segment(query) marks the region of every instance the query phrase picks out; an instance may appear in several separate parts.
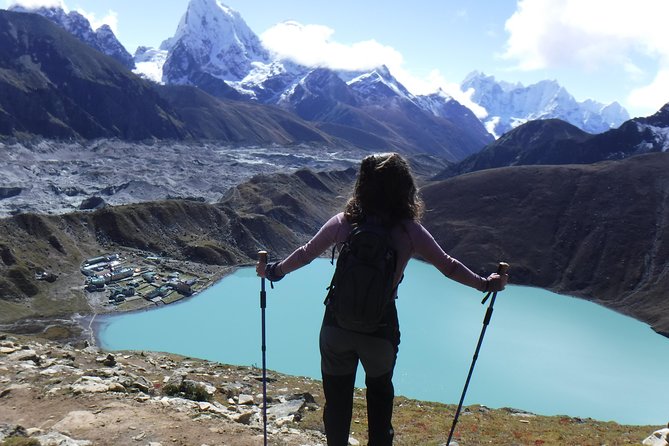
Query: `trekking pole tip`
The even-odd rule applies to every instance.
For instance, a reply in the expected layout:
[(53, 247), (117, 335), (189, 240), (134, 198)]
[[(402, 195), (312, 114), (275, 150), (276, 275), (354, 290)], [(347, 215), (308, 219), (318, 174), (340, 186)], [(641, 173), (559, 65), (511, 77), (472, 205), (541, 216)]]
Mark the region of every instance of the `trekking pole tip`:
[(506, 274), (509, 268), (509, 264), (505, 262), (499, 262), (498, 269), (498, 274)]
[(258, 250), (258, 260), (262, 263), (267, 263), (268, 256), (268, 252), (264, 250), (260, 250), (259, 252)]

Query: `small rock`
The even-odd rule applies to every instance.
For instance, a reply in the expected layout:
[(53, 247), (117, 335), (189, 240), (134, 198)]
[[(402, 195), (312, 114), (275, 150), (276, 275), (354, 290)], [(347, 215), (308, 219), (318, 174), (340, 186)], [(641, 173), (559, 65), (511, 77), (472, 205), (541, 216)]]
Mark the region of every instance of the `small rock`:
[(19, 348), (18, 347), (10, 346), (0, 346), (0, 353), (3, 354), (10, 354), (15, 352), (19, 350)]
[(115, 355), (109, 354), (101, 361), (105, 366), (112, 367), (116, 365), (116, 360), (114, 356)]
[(253, 412), (246, 412), (238, 415), (234, 417), (233, 418), (234, 421), (242, 424), (249, 425), (254, 414)]
[(254, 403), (254, 398), (252, 395), (244, 394), (240, 394), (238, 400), (238, 404), (241, 405), (253, 405)]
[(198, 402), (197, 404), (200, 411), (208, 411), (211, 409), (212, 405), (211, 403), (205, 402)]
[(133, 379), (130, 387), (138, 390), (146, 394), (150, 394), (153, 390), (153, 383), (149, 380), (142, 376), (135, 376)]
[(120, 392), (124, 393), (126, 392), (126, 388), (120, 383), (116, 382), (113, 382), (108, 385), (108, 391), (113, 392)]

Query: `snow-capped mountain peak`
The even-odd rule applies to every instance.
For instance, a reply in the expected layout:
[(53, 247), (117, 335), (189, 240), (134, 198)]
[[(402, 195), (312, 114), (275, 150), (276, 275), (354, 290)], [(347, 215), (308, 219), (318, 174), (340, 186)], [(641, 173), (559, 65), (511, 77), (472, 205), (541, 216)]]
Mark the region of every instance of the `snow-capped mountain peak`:
[(383, 65), (372, 70), (361, 74), (346, 83), (363, 98), (369, 102), (382, 102), (393, 97), (398, 97), (415, 102), (415, 97), (392, 75), (387, 67)]
[(515, 84), (498, 81), (493, 77), (479, 72), (473, 72), (468, 75), (461, 85), (462, 91), (471, 91), (471, 100), (487, 110), (487, 116), (483, 121), (490, 132), (498, 136), (530, 120), (557, 118), (570, 123), (589, 133), (600, 133), (619, 126), (630, 118), (627, 111), (615, 102), (607, 105), (591, 100), (579, 102), (555, 80), (544, 80), (526, 87), (519, 83)]
[(131, 69), (135, 67), (132, 57), (118, 40), (111, 29), (108, 25), (103, 25), (94, 31), (91, 26), (89, 20), (77, 11), (65, 12), (61, 7), (47, 7), (29, 8), (16, 4), (8, 9), (15, 12), (31, 13), (38, 14), (50, 20), (66, 30), (83, 42), (103, 53), (115, 59), (127, 68)]
[(169, 51), (170, 54), (164, 66), (164, 81), (172, 83), (188, 83), (189, 72), (196, 69), (222, 80), (239, 81), (245, 77), (252, 67), (253, 62), (269, 63), (269, 53), (262, 45), (259, 38), (247, 25), (238, 12), (224, 5), (218, 0), (191, 0), (178, 26), (175, 36), (163, 42), (161, 49)]

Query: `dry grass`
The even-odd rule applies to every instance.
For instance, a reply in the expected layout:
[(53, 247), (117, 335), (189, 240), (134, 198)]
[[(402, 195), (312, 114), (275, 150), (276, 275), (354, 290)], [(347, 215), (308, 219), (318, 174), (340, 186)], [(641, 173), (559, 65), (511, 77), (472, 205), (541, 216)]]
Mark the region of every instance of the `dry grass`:
[[(608, 422), (564, 416), (541, 416), (523, 413), (513, 409), (490, 409), (483, 406), (475, 405), (465, 407), (460, 415), (454, 437), (460, 446), (499, 445), (560, 446), (594, 446), (637, 445), (660, 426), (631, 426)], [(395, 401), (393, 424), (396, 432), (394, 444), (398, 446), (438, 446), (446, 444), (457, 405), (424, 402), (398, 397)], [(367, 419), (364, 390), (358, 389), (356, 393), (351, 435), (362, 444), (366, 444)], [(300, 428), (322, 430), (322, 410), (308, 413), (299, 424)], [(312, 390), (318, 402), (323, 403), (322, 391), (315, 386)]]

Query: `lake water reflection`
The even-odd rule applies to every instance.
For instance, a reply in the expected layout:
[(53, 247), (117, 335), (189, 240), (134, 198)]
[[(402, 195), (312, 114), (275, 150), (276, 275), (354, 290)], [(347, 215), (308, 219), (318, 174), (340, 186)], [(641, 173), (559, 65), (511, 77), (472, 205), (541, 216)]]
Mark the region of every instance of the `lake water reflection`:
[[(482, 404), (492, 407), (513, 407), (544, 415), (561, 414), (629, 424), (665, 424), (669, 418), (666, 392), (669, 387), (669, 340), (653, 332), (647, 325), (588, 302), (528, 287), (510, 286), (499, 294), (464, 405)], [(481, 329), (486, 306), (481, 305), (481, 293), (448, 280), (429, 265), (412, 260), (407, 269), (398, 300), (402, 337), (395, 377), (396, 394), (412, 398), (457, 404)], [(261, 366), (261, 334), (259, 296), (260, 281), (252, 268), (244, 268), (191, 299), (154, 310), (101, 318), (97, 334), (101, 347), (110, 350), (148, 350), (169, 352), (231, 364)], [(267, 346), (267, 368), (285, 373), (320, 378), (318, 336), (323, 310), (323, 297), (334, 267), (327, 260), (319, 259), (308, 266), (291, 274), (272, 289), (267, 285), (268, 302), (266, 312)], [(358, 370), (358, 386), (364, 386), (362, 370)]]

